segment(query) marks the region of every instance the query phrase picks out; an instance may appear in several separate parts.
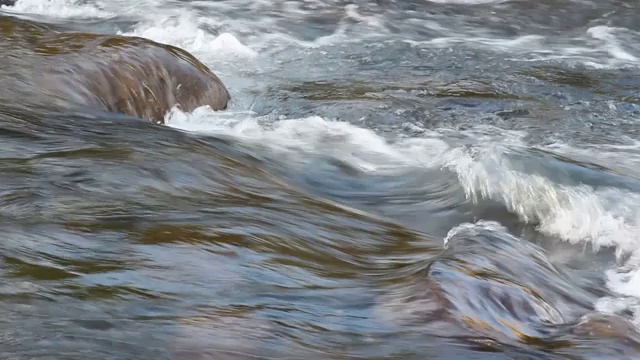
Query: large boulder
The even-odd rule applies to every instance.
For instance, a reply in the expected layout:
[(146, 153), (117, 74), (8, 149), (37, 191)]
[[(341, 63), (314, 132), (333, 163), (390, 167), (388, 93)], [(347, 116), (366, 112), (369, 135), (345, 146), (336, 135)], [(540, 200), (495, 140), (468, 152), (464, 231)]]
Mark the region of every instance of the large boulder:
[(0, 93), (0, 98), (4, 96), (6, 100), (15, 100), (16, 94), (56, 107), (91, 108), (135, 116), (158, 123), (163, 123), (165, 114), (176, 105), (184, 111), (191, 111), (198, 107), (207, 105), (213, 110), (224, 110), (230, 100), (229, 92), (220, 79), (206, 66), (186, 50), (137, 37), (81, 33), (58, 32), (38, 24), (7, 17), (0, 17), (0, 46), (5, 54), (0, 55), (0, 61), (6, 65), (3, 77), (9, 76), (14, 83), (4, 87), (15, 91)]

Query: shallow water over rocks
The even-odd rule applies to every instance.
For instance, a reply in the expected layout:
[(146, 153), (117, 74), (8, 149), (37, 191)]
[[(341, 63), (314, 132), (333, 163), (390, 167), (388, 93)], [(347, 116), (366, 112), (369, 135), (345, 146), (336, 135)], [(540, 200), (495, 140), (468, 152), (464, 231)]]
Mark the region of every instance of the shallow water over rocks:
[(0, 135), (2, 142), (0, 169), (0, 225), (5, 238), (0, 244), (0, 343), (10, 359), (58, 358), (195, 359), (634, 359), (640, 356), (640, 172), (640, 97), (638, 5), (632, 1), (356, 1), (140, 1), (18, 0), (15, 6), (0, 8), (0, 27), (21, 18), (61, 31), (139, 36), (186, 49), (215, 72), (228, 87), (233, 100), (224, 112), (171, 110), (162, 126), (112, 112), (33, 106), (42, 90), (23, 81), (28, 59), (16, 34), (4, 36), (0, 72)]

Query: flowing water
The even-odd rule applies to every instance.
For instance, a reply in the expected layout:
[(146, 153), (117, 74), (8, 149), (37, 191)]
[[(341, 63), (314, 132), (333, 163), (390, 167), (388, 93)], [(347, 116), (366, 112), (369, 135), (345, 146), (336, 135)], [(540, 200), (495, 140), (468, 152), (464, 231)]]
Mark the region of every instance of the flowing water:
[(23, 66), (21, 49), (7, 37), (0, 58), (0, 135), (1, 139), (0, 184), (0, 358), (10, 359), (640, 359), (640, 4), (634, 0), (437, 0), (322, 1), (20, 0), (13, 6), (0, 8), (0, 23), (24, 18), (61, 31), (139, 36), (186, 49), (212, 69), (228, 87), (233, 100), (226, 111), (169, 112), (164, 126), (104, 112), (63, 113), (28, 105), (38, 89), (11, 90)]

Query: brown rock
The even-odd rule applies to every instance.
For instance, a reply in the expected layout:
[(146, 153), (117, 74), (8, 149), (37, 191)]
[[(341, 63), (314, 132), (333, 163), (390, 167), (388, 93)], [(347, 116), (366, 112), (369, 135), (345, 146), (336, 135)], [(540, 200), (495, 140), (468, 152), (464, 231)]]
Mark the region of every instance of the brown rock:
[(4, 93), (8, 98), (16, 97), (19, 92), (24, 97), (38, 100), (54, 107), (76, 107), (91, 108), (135, 116), (158, 123), (164, 123), (164, 116), (172, 107), (177, 106), (188, 112), (206, 104), (214, 110), (225, 110), (231, 97), (224, 84), (210, 69), (185, 50), (138, 37), (81, 33), (65, 33), (54, 31), (39, 25), (7, 17), (0, 17), (0, 45), (8, 52), (0, 56), (0, 61), (8, 66), (4, 70), (13, 69), (14, 84), (4, 87), (17, 90)]

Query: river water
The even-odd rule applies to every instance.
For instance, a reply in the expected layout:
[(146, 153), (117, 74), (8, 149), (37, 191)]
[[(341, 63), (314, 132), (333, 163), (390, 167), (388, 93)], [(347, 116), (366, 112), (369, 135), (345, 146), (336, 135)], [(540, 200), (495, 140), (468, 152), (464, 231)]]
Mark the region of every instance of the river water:
[[(140, 36), (186, 49), (212, 69), (228, 87), (233, 100), (226, 111), (169, 112), (164, 126), (106, 113), (62, 114), (28, 106), (28, 94), (0, 99), (0, 215), (0, 358), (10, 359), (640, 359), (640, 22), (640, 3), (632, 0), (543, 0), (539, 1), (441, 0), (318, 1), (19, 0), (15, 6), (0, 8), (0, 23), (12, 17), (36, 21), (59, 30)], [(6, 91), (19, 66), (20, 49), (11, 49), (13, 64), (0, 67), (0, 81)]]

